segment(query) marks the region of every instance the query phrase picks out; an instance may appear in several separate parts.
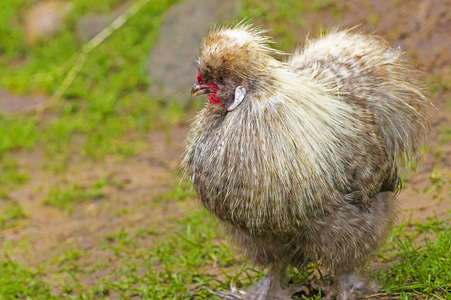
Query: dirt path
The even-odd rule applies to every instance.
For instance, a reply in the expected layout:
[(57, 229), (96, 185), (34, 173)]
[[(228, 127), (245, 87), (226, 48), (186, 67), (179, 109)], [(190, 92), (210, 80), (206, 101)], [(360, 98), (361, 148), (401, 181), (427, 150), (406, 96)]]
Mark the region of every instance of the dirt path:
[[(183, 210), (171, 202), (152, 205), (153, 199), (158, 195), (163, 194), (174, 188), (185, 131), (184, 127), (176, 126), (171, 129), (171, 140), (169, 144), (163, 132), (157, 132), (147, 137), (152, 149), (148, 152), (139, 154), (131, 159), (120, 161), (109, 159), (100, 162), (82, 161), (72, 164), (64, 174), (60, 175), (51, 174), (43, 170), (40, 165), (44, 160), (42, 153), (20, 154), (19, 162), (31, 172), (30, 183), (9, 194), (13, 199), (18, 201), (29, 218), (27, 225), (0, 232), (0, 238), (16, 241), (27, 241), (30, 247), (14, 253), (12, 258), (35, 265), (44, 262), (50, 255), (60, 253), (64, 246), (72, 243), (84, 250), (89, 251), (98, 247), (98, 241), (103, 241), (107, 235), (125, 228), (151, 227), (156, 224), (162, 225), (183, 214)], [(71, 213), (42, 204), (51, 187), (63, 182), (88, 184), (101, 180), (107, 180), (121, 182), (121, 187), (109, 186), (104, 189), (106, 195), (99, 199), (75, 205)]]

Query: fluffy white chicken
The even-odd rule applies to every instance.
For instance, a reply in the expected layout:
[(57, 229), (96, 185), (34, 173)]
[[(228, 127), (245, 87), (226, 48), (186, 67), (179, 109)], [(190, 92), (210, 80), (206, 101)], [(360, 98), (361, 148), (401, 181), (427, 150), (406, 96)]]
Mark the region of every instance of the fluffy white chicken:
[(270, 268), (266, 277), (244, 294), (235, 294), (236, 299), (289, 299), (294, 290), (286, 286), (285, 270), (288, 264), (301, 269), (312, 262), (331, 269), (336, 278), (336, 299), (353, 299), (371, 292), (371, 282), (361, 278), (358, 272), (383, 242), (396, 215), (396, 197), (400, 184), (397, 167), (401, 157), (413, 160), (428, 131), (427, 101), (419, 74), (402, 57), (401, 50), (392, 48), (381, 38), (349, 31), (334, 31), (308, 43), (282, 63), (273, 56), (283, 54), (269, 47), (270, 41), (262, 31), (247, 24), (213, 29), (202, 42), (198, 67), (197, 81), (190, 92), (192, 96), (209, 94), (209, 102), (194, 120), (188, 136), (182, 165), (191, 177), (195, 189), (202, 203), (211, 214), (215, 215), (229, 232), (233, 241), (253, 263)]

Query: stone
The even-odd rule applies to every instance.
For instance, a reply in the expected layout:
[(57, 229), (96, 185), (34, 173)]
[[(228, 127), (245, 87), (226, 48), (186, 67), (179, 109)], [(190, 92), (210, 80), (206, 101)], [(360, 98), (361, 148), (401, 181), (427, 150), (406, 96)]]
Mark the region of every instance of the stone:
[(158, 38), (154, 46), (150, 52), (147, 70), (150, 78), (150, 85), (149, 92), (153, 98), (160, 98), (167, 102), (175, 102), (183, 105), (187, 104), (190, 98), (190, 91), (192, 86), (195, 82), (197, 73), (195, 66), (195, 61), (198, 56), (200, 43), (211, 27), (215, 24), (219, 24), (225, 21), (234, 19), (239, 13), (241, 0), (231, 0), (227, 1), (219, 0), (187, 0), (173, 6), (169, 11), (161, 26)]
[(50, 0), (45, 0), (38, 2), (29, 8), (26, 14), (25, 21), (25, 34), (27, 43), (31, 46), (35, 45), (39, 40), (48, 41), (56, 35), (62, 26), (66, 17), (72, 8), (72, 4), (66, 1)]

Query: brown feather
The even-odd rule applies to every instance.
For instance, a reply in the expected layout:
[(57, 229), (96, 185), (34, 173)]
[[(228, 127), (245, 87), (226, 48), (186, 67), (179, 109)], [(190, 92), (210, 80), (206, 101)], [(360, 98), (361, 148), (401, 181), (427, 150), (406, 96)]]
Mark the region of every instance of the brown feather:
[[(249, 25), (240, 25), (230, 28), (221, 28), (211, 31), (202, 44), (198, 68), (203, 77), (213, 81), (217, 78), (228, 78), (223, 89), (216, 94), (224, 100), (222, 105), (208, 103), (195, 119), (189, 131), (182, 165), (191, 178), (195, 189), (202, 203), (230, 232), (233, 240), (254, 263), (266, 266), (292, 265), (302, 267), (311, 262), (318, 263), (333, 270), (342, 289), (355, 279), (353, 272), (363, 265), (382, 243), (396, 215), (396, 201), (393, 194), (398, 188), (398, 166), (404, 157), (408, 160), (414, 159), (425, 139), (429, 126), (427, 110), (430, 105), (426, 98), (424, 85), (418, 73), (403, 59), (400, 51), (392, 48), (380, 38), (347, 31), (333, 31), (327, 35), (307, 43), (285, 62), (277, 61), (273, 56), (279, 53), (269, 47), (270, 40)], [(226, 107), (233, 99), (233, 89), (244, 82), (247, 88), (246, 98), (234, 111), (227, 112)]]

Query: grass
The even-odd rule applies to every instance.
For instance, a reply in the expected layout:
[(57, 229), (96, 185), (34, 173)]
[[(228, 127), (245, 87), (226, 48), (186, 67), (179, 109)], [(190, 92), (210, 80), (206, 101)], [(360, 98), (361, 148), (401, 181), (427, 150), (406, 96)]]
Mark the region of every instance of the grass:
[(15, 201), (10, 198), (8, 194), (4, 193), (0, 193), (0, 230), (11, 228), (19, 225), (22, 220), (26, 219), (26, 215), (23, 211), (20, 205)]
[(58, 299), (57, 297), (51, 294), (50, 289), (47, 283), (38, 279), (41, 270), (35, 271), (31, 271), (20, 266), (8, 257), (8, 256), (0, 262), (0, 275), (0, 286), (3, 286), (0, 290), (0, 299), (34, 299), (45, 300)]
[(87, 200), (98, 199), (105, 196), (103, 189), (109, 183), (100, 181), (86, 186), (75, 183), (67, 184), (60, 186), (52, 187), (47, 196), (44, 200), (44, 204), (58, 208), (64, 209), (71, 212), (73, 204), (82, 202)]
[[(90, 53), (85, 64), (60, 101), (51, 106), (44, 120), (32, 115), (0, 116), (0, 155), (12, 150), (43, 146), (48, 157), (55, 158), (54, 170), (63, 170), (69, 159), (75, 155), (99, 159), (109, 154), (129, 156), (146, 147), (139, 142), (141, 135), (137, 135), (136, 139), (124, 138), (131, 130), (143, 134), (153, 130), (160, 129), (179, 120), (185, 112), (171, 105), (165, 106), (157, 99), (150, 99), (147, 93), (146, 59), (147, 53), (155, 40), (162, 17), (174, 0), (154, 0), (145, 6), (122, 27)], [(57, 37), (48, 42), (43, 42), (34, 47), (27, 47), (20, 26), (10, 26), (16, 14), (23, 18), (25, 10), (33, 1), (13, 1), (7, 2), (0, 18), (0, 28), (3, 40), (0, 58), (0, 84), (10, 90), (20, 93), (41, 92), (52, 95), (59, 87), (62, 80), (81, 50), (74, 33), (76, 21), (83, 15), (89, 13), (100, 13), (108, 11), (120, 2), (116, 0), (97, 2), (82, 0), (74, 2), (74, 7), (64, 28)], [(80, 151), (74, 151), (69, 145), (73, 144), (75, 136), (78, 140)]]
[(372, 276), (383, 285), (382, 290), (388, 293), (398, 293), (401, 299), (411, 298), (416, 295), (430, 298), (443, 299), (449, 299), (451, 295), (451, 226), (449, 222), (444, 222), (437, 219), (433, 219), (429, 218), (426, 222), (416, 224), (408, 228), (401, 226), (391, 238), (394, 243), (392, 252), (383, 259), (391, 264), (390, 268), (386, 270), (380, 270)]
[(0, 185), (4, 187), (20, 185), (29, 182), (29, 176), (25, 173), (20, 170), (19, 165), (17, 160), (14, 156), (9, 154), (6, 154), (0, 157)]
[[(43, 117), (33, 111), (11, 115), (0, 115), (0, 188), (7, 193), (32, 179), (25, 168), (20, 168), (17, 162), (17, 153), (42, 150), (47, 158), (40, 163), (48, 172), (63, 173), (72, 159), (79, 157), (98, 161), (111, 154), (124, 159), (149, 148), (144, 138), (150, 131), (165, 130), (182, 119), (186, 112), (182, 108), (172, 104), (164, 104), (161, 100), (149, 96), (146, 70), (147, 54), (155, 40), (164, 14), (176, 0), (152, 0), (86, 57), (86, 62), (78, 75), (62, 96), (61, 100), (51, 104)], [(73, 1), (73, 9), (58, 35), (48, 42), (41, 42), (33, 47), (27, 47), (23, 27), (27, 10), (35, 1), (30, 0), (12, 0), (4, 3), (0, 15), (0, 87), (19, 94), (38, 93), (50, 96), (57, 90), (83, 48), (77, 41), (75, 34), (76, 23), (83, 15), (106, 13), (124, 1), (114, 0), (95, 2), (87, 0)], [(71, 202), (71, 197), (56, 187), (44, 202), (54, 206), (69, 207), (62, 202)], [(11, 220), (9, 209), (3, 209), (0, 213), (0, 220)], [(77, 187), (72, 187), (72, 194), (77, 193)], [(80, 193), (74, 196), (89, 197)]]
[[(132, 259), (123, 256), (124, 253), (130, 253), (126, 247), (130, 247), (133, 237), (127, 236), (128, 243), (123, 243), (123, 233), (120, 239), (108, 242), (106, 247), (113, 247), (118, 259), (124, 259), (129, 262), (123, 265), (120, 270), (109, 278), (106, 278), (105, 287), (109, 287), (117, 293), (129, 297), (133, 294), (142, 295), (146, 299), (190, 299), (193, 293), (197, 293), (199, 297), (211, 295), (205, 288), (216, 282), (215, 278), (207, 273), (215, 268), (219, 269), (233, 264), (235, 260), (229, 248), (223, 244), (215, 244), (216, 232), (211, 220), (203, 213), (197, 212), (176, 223), (175, 233), (162, 242), (149, 249), (139, 249), (131, 252)], [(121, 277), (120, 274), (127, 274), (131, 270), (142, 270), (143, 274), (131, 277), (127, 276)]]
[[(5, 275), (0, 280), (13, 281), (20, 277), (20, 281), (10, 285), (4, 285), (3, 294), (25, 299), (23, 295), (36, 295), (44, 299), (102, 299), (112, 296), (127, 299), (138, 297), (145, 299), (210, 299), (214, 297), (210, 291), (227, 290), (231, 283), (240, 288), (247, 288), (264, 275), (263, 270), (255, 270), (234, 255), (230, 247), (219, 239), (215, 223), (204, 211), (193, 211), (172, 225), (171, 232), (161, 241), (159, 233), (140, 228), (131, 232), (123, 229), (106, 237), (100, 246), (111, 251), (118, 267), (92, 284), (86, 285), (81, 283), (84, 277), (100, 269), (109, 268), (104, 263), (89, 267), (81, 264), (84, 253), (70, 246), (56, 261), (61, 267), (60, 292), (51, 296), (46, 283), (40, 279), (40, 275), (45, 273), (45, 269), (34, 272), (21, 267), (8, 258), (0, 265)], [(444, 299), (451, 297), (451, 259), (449, 254), (451, 250), (451, 223), (429, 218), (426, 222), (407, 226), (403, 225), (394, 231), (380, 259), (390, 265), (390, 269), (375, 272), (370, 274), (372, 278), (381, 284), (381, 292), (404, 299), (411, 299), (417, 297)], [(309, 297), (320, 299), (321, 294), (316, 285), (312, 286), (312, 282), (319, 282), (320, 278), (313, 277), (314, 265), (303, 271), (291, 269), (289, 275), (294, 284), (307, 286), (309, 290)], [(143, 247), (142, 243), (150, 238), (155, 240), (153, 247)], [(305, 295), (298, 296), (306, 299)]]
[(283, 50), (285, 50), (290, 47), (296, 46), (296, 42), (293, 34), (287, 34), (287, 31), (291, 33), (293, 27), (302, 28), (306, 25), (302, 15), (308, 8), (307, 2), (303, 1), (293, 1), (295, 0), (285, 1), (281, 0), (275, 1), (264, 0), (266, 1), (245, 0), (243, 3), (244, 8), (242, 12), (242, 17), (254, 19), (259, 23), (262, 23), (266, 25), (271, 24), (271, 34), (278, 42), (276, 46)]
[[(299, 46), (300, 41), (304, 40), (305, 36), (299, 34), (307, 25), (307, 16), (309, 12), (319, 11), (326, 8), (331, 8), (334, 16), (337, 20), (341, 20), (341, 14), (336, 8), (334, 2), (329, 0), (300, 1), (292, 0), (243, 0), (242, 4), (243, 8), (239, 17), (240, 20), (244, 18), (253, 20), (258, 24), (270, 30), (270, 35), (278, 42), (272, 46), (280, 50), (289, 52)], [(319, 32), (324, 28), (318, 28)]]

